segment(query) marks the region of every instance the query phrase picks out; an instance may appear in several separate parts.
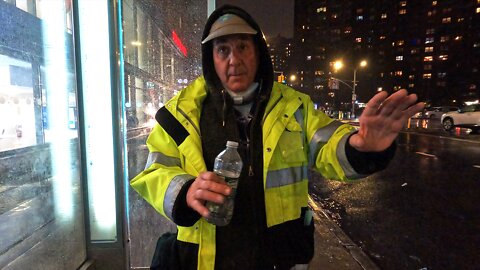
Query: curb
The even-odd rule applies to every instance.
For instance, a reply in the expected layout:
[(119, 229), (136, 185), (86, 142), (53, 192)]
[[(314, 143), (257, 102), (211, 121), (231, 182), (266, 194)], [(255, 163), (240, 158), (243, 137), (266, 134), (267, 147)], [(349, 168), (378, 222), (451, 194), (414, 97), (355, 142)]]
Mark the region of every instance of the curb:
[[(309, 205), (313, 211), (314, 218), (318, 221), (321, 220), (323, 225), (327, 226), (328, 230), (333, 234), (337, 241), (361, 268), (365, 270), (380, 270), (380, 268), (364, 253), (362, 249), (357, 246), (343, 231), (326, 213), (322, 207), (318, 206), (318, 205), (309, 195)], [(316, 227), (316, 233), (318, 233), (317, 228)]]

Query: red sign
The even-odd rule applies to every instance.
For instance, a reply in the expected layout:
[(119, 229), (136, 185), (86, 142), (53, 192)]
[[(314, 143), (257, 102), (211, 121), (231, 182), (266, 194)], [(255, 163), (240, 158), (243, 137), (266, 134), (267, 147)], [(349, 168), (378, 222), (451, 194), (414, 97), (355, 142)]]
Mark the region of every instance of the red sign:
[(183, 44), (181, 40), (178, 36), (174, 30), (172, 30), (172, 38), (174, 42), (178, 49), (182, 52), (184, 56), (187, 56), (187, 50), (186, 48)]

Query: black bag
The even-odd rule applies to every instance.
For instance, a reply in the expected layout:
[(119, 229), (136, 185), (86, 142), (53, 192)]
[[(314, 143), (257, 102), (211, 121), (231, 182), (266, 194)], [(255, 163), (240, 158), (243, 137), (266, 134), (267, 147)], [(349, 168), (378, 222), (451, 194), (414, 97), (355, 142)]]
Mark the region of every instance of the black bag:
[(179, 262), (178, 259), (178, 254), (176, 248), (176, 243), (177, 233), (167, 232), (160, 236), (157, 242), (155, 250), (151, 264), (150, 269), (155, 270), (171, 270), (178, 269)]

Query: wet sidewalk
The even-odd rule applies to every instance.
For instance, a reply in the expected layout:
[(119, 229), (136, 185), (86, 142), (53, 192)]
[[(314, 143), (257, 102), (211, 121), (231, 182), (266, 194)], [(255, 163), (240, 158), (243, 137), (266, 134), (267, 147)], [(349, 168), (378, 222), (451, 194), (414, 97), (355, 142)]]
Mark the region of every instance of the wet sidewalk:
[(379, 269), (363, 251), (348, 237), (334, 221), (329, 218), (321, 207), (317, 203), (310, 199), (309, 202), (310, 207), (314, 210), (315, 230), (315, 254), (313, 259), (310, 264), (308, 269), (315, 270), (375, 270)]

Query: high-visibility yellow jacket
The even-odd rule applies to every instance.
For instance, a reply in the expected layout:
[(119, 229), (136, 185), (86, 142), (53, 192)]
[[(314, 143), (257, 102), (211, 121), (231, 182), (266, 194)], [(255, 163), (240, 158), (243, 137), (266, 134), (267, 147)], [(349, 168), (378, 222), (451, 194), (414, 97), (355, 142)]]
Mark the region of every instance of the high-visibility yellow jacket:
[[(321, 112), (315, 109), (309, 97), (283, 84), (275, 83), (272, 90), (263, 118), (262, 134), (263, 142), (263, 182), (265, 198), (266, 222), (269, 227), (299, 218), (301, 209), (308, 206), (308, 184), (307, 171), (310, 166), (327, 178), (345, 180), (358, 178), (364, 176), (357, 174), (348, 161), (345, 152), (345, 147), (348, 138), (355, 130), (352, 126), (333, 120)], [(175, 200), (183, 185), (196, 177), (199, 173), (207, 170), (202, 154), (202, 145), (199, 124), (202, 102), (207, 94), (205, 79), (200, 77), (165, 104), (165, 108), (182, 127), (186, 132), (174, 130), (170, 127), (155, 126), (147, 140), (150, 155), (145, 170), (131, 181), (131, 186), (153, 206), (160, 213), (172, 221), (172, 211)], [(198, 269), (214, 269), (215, 255), (215, 226), (200, 218), (192, 227), (178, 227), (178, 240), (198, 244)]]

